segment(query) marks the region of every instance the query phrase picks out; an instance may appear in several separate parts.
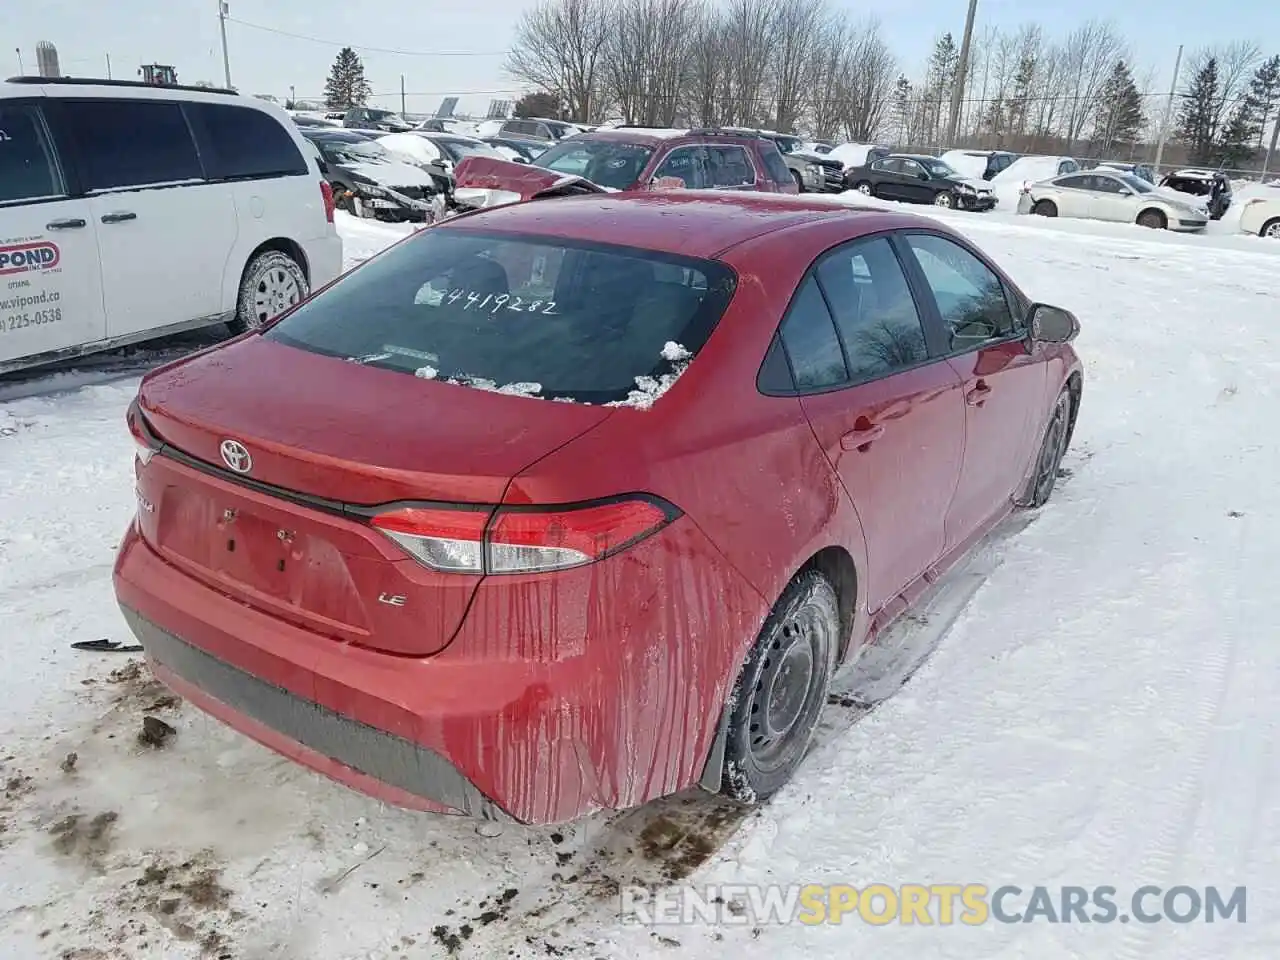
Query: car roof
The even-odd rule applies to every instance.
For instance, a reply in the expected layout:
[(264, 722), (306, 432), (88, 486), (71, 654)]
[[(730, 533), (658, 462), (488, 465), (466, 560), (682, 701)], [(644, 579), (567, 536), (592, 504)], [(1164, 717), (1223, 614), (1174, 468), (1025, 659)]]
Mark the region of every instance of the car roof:
[(541, 199), (490, 208), (441, 222), (434, 229), (456, 229), (553, 236), (564, 239), (628, 245), (661, 252), (710, 259), (738, 244), (786, 229), (848, 218), (863, 228), (855, 233), (933, 221), (911, 215), (776, 194), (687, 190), (601, 194)]
[(929, 155), (900, 153), (893, 153), (883, 159), (908, 159), (916, 161), (937, 161), (939, 158)]
[(327, 128), (314, 127), (301, 130), (302, 136), (311, 139), (323, 139), (350, 142), (366, 141), (371, 139), (367, 134), (353, 130), (341, 128)]

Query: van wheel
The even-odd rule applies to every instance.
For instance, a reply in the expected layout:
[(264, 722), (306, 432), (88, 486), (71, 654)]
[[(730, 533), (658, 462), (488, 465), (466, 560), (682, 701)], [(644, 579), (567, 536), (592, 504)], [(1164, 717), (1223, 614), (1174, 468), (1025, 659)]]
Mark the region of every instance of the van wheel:
[(1056, 205), (1050, 201), (1044, 200), (1035, 203), (1031, 211), (1032, 214), (1048, 217), (1055, 217), (1059, 214)]
[(306, 276), (296, 261), (286, 253), (272, 250), (263, 253), (252, 259), (246, 267), (243, 275), (238, 298), (236, 316), (230, 325), (233, 332), (238, 333), (258, 328), (305, 298), (310, 290)]
[(738, 802), (755, 803), (767, 799), (789, 780), (801, 762), (812, 739), (825, 703), (840, 641), (841, 621), (836, 590), (824, 575), (810, 569), (792, 580), (768, 617), (735, 685), (725, 751), (721, 792)]

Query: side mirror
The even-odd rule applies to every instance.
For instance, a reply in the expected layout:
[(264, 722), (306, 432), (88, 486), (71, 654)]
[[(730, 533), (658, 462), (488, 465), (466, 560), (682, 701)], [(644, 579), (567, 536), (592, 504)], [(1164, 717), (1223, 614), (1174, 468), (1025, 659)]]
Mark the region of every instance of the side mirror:
[(1070, 311), (1044, 303), (1035, 303), (1030, 307), (1026, 324), (1031, 342), (1065, 343), (1074, 339), (1080, 331), (1079, 321)]
[(1128, 197), (1133, 195), (1133, 191), (1128, 188), (1122, 187), (1119, 191), (1120, 196)]
[(512, 158), (512, 162), (520, 164), (529, 164), (530, 162), (528, 159), (522, 156), (517, 156)]
[(923, 181), (927, 181), (931, 178), (927, 172), (922, 172), (917, 175), (919, 180)]

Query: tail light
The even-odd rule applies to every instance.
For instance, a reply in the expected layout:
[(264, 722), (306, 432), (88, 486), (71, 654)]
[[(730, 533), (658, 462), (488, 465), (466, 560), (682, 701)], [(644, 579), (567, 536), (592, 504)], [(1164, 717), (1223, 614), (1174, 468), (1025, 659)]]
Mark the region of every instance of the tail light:
[(135, 443), (138, 461), (145, 466), (159, 449), (159, 444), (146, 425), (136, 398), (127, 409), (126, 420), (130, 433)]
[(320, 186), (327, 223), (335, 223), (335, 203), (333, 190), (331, 184), (326, 180), (321, 180)]
[(679, 516), (679, 511), (667, 502), (648, 496), (630, 496), (583, 505), (523, 507), (404, 507), (373, 516), (371, 524), (425, 566), (439, 571), (478, 574), (502, 574), (555, 571), (591, 564), (623, 550), (653, 535)]

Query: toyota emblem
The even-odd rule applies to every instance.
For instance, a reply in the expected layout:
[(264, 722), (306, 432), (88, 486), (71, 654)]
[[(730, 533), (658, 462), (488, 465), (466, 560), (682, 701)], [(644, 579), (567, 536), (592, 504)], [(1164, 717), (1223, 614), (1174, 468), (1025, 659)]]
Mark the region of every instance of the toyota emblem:
[(243, 444), (237, 441), (228, 439), (223, 441), (220, 446), (220, 452), (222, 459), (229, 469), (240, 474), (246, 474), (252, 469), (252, 459), (250, 453)]

